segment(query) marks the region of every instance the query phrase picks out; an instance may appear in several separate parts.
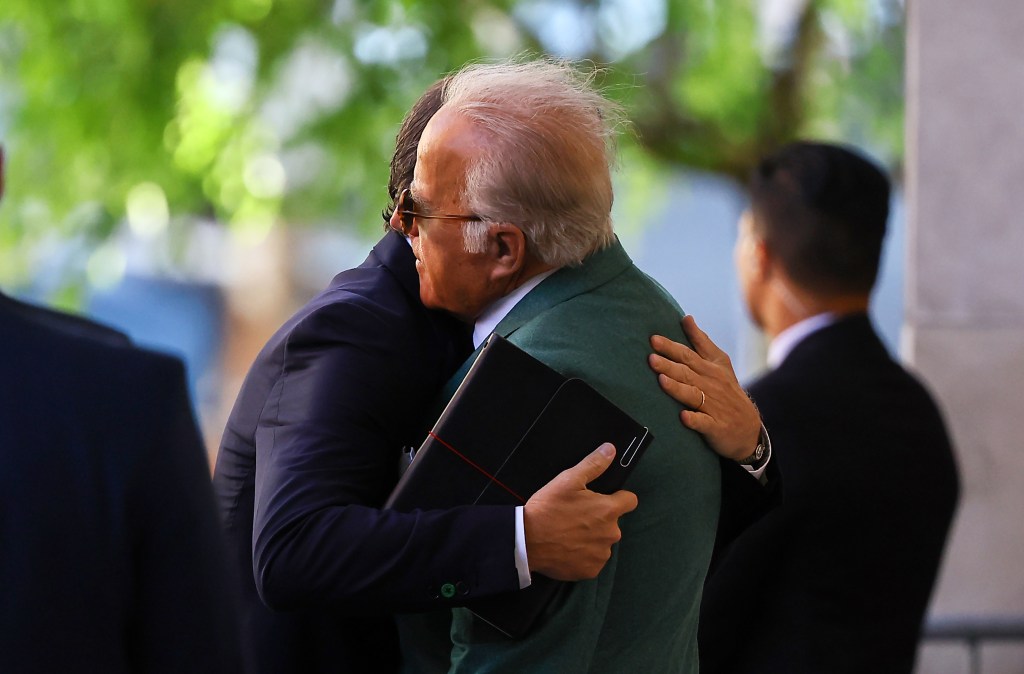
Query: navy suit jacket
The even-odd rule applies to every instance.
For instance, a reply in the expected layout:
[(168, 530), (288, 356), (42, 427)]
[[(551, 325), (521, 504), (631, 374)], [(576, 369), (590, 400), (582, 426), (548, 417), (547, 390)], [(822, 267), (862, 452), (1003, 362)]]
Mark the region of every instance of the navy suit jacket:
[(85, 320), (0, 297), (0, 521), (0, 672), (231, 672), (237, 670), (237, 633), (226, 588), (227, 578), (205, 453), (189, 406), (183, 368), (179, 360), (130, 347), (124, 335)]
[(735, 461), (719, 456), (721, 492), (721, 505), (713, 553), (709, 569), (709, 577), (713, 574), (725, 551), (735, 538), (772, 509), (781, 504), (784, 492), (784, 480), (777, 461), (771, 458), (759, 479), (754, 479), (746, 468)]
[(920, 383), (890, 358), (865, 315), (846, 317), (802, 340), (780, 366), (749, 387), (772, 439), (774, 458), (785, 478), (784, 502), (735, 538), (705, 586), (700, 633), (702, 672), (766, 672), (811, 673), (912, 672), (920, 627), (939, 566), (958, 495), (958, 477), (949, 438), (936, 404)]
[[(413, 254), (406, 240), (392, 231), (379, 242), (361, 266), (341, 273), (271, 338), (248, 373), (229, 419), (217, 461), (214, 484), (240, 583), (248, 672), (386, 672), (398, 668), (397, 639), (391, 612), (443, 608), (480, 596), (519, 588), (514, 559), (514, 508), (483, 507), (401, 514), (379, 509), (397, 481), (403, 447), (419, 447), (432, 421), (432, 404), (441, 386), (470, 351), (468, 327), (421, 306)], [(446, 600), (439, 589), (448, 582), (465, 590), (463, 595)]]

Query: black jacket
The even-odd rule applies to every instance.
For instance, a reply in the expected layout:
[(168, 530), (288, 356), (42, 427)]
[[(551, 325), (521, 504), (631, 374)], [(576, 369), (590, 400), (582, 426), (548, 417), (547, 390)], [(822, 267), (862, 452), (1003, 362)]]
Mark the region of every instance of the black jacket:
[(864, 315), (849, 316), (810, 335), (796, 346), (782, 364), (749, 387), (773, 441), (774, 458), (785, 478), (784, 502), (736, 538), (707, 582), (702, 608), (701, 639), (702, 672), (881, 673), (912, 671), (921, 623), (937, 573), (958, 496), (958, 476), (947, 431), (935, 403), (919, 382), (892, 360)]
[(205, 453), (189, 404), (182, 364), (176, 359), (131, 347), (122, 334), (86, 320), (0, 297), (0, 527), (0, 672), (205, 672), (221, 674), (237, 671), (237, 632), (227, 590), (227, 576)]

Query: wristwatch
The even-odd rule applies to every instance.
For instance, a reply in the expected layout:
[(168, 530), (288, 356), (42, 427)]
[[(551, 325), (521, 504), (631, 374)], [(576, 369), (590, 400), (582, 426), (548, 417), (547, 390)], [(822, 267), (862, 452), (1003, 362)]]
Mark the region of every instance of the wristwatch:
[(759, 464), (765, 456), (767, 445), (766, 440), (766, 436), (763, 426), (758, 436), (758, 443), (751, 455), (744, 459), (738, 461), (739, 464), (749, 466)]

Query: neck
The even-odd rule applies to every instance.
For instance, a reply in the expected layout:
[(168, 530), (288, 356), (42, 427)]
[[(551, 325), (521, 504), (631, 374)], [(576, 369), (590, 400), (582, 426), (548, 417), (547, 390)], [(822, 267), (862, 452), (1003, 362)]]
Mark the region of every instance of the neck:
[(550, 273), (555, 269), (549, 267), (544, 271), (533, 275), (527, 278), (514, 289), (505, 294), (487, 306), (482, 313), (477, 316), (474, 322), (473, 338), (474, 346), (479, 346), (513, 308), (524, 297)]
[(788, 328), (810, 317), (825, 313), (831, 313), (840, 316), (867, 312), (869, 305), (869, 295), (861, 293), (833, 294), (826, 295), (812, 292), (800, 287), (788, 280), (776, 279), (765, 303), (765, 309), (762, 313), (762, 326), (766, 334), (773, 338)]
[(546, 264), (538, 260), (530, 259), (523, 266), (518, 273), (510, 278), (510, 282), (505, 293), (507, 295), (527, 282), (532, 278), (545, 272), (555, 269), (552, 265)]

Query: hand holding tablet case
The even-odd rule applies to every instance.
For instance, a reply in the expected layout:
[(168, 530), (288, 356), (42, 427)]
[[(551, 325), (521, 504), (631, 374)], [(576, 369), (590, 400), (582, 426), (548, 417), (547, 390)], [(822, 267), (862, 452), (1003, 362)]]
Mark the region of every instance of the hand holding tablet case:
[[(614, 443), (617, 453), (612, 465), (588, 487), (596, 492), (611, 493), (620, 488), (652, 438), (649, 431), (579, 378), (566, 378), (496, 334), (491, 336), (384, 506), (403, 511), (450, 508), (461, 505), (525, 505), (529, 497), (565, 469), (573, 467), (603, 442)], [(474, 601), (468, 605), (476, 615), (510, 637), (517, 638), (527, 633), (561, 583), (535, 573), (527, 589)]]

